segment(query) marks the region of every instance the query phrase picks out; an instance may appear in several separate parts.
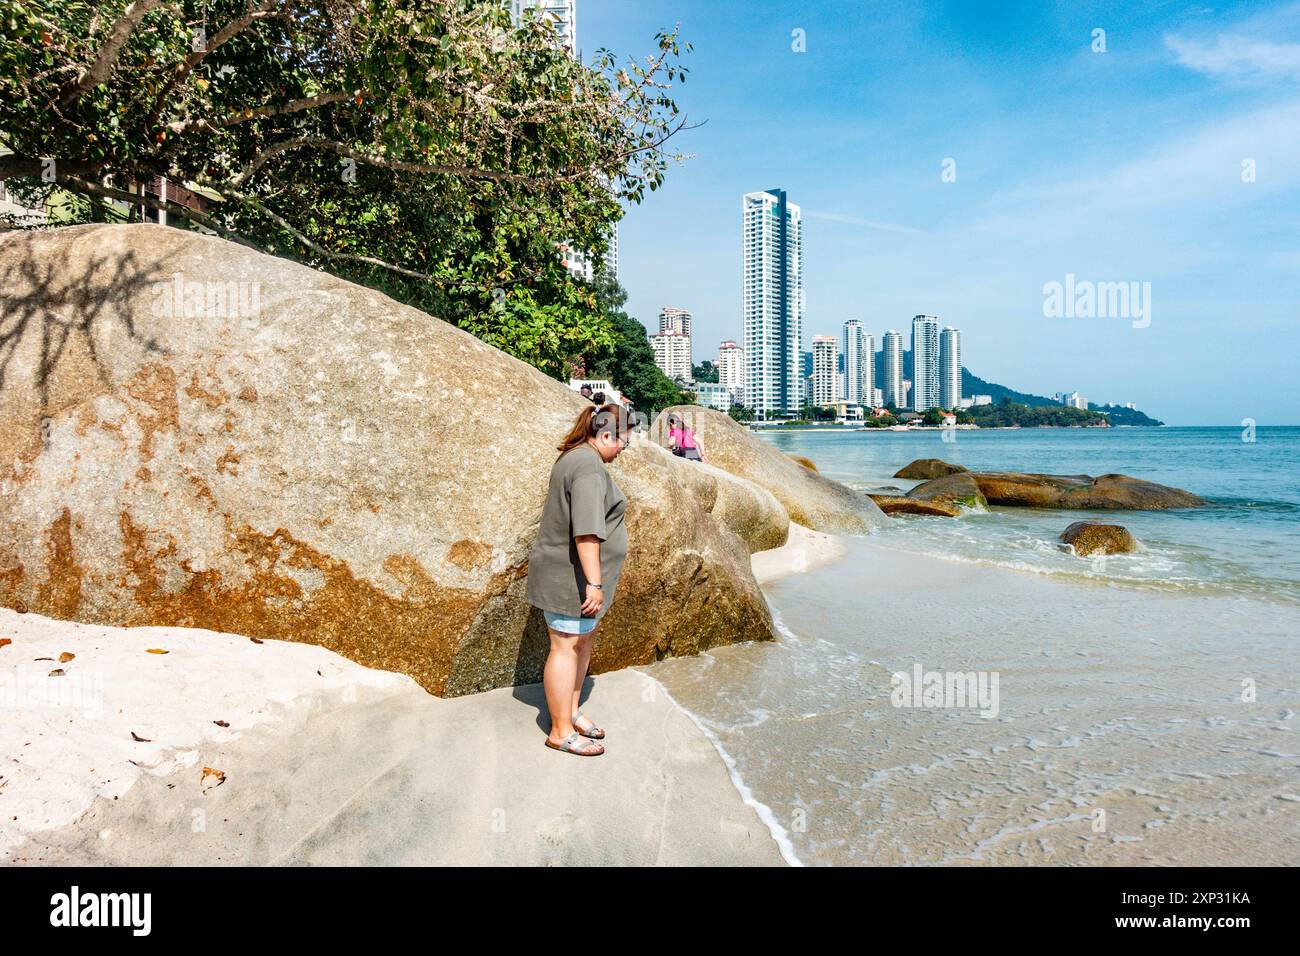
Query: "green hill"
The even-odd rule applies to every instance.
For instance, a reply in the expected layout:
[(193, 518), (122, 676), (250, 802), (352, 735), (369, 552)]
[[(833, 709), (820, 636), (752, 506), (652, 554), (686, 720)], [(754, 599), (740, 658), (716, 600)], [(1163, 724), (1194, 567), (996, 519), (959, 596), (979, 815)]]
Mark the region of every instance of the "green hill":
[[(994, 404), (1001, 404), (1004, 400), (1032, 408), (1048, 408), (1061, 407), (1060, 403), (1053, 398), (1020, 392), (1006, 386), (984, 380), (962, 367), (962, 383), (963, 395), (990, 395)], [(1089, 403), (1089, 410), (1104, 413), (1112, 425), (1146, 426), (1159, 426), (1165, 424), (1140, 411), (1110, 404), (1104, 405)], [(881, 360), (881, 354), (878, 350), (875, 356), (876, 386), (880, 388), (883, 366)], [(908, 349), (904, 354), (905, 376), (911, 377), (911, 353)]]

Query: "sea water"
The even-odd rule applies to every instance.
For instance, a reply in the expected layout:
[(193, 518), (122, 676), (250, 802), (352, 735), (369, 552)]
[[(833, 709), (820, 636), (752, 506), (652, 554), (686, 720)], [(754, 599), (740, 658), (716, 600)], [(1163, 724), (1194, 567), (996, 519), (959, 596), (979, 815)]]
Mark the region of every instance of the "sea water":
[[(1016, 470), (1067, 474), (1119, 472), (1185, 488), (1209, 499), (1209, 507), (1185, 512), (1075, 512), (999, 509), (955, 518), (899, 517), (874, 535), (846, 538), (847, 555), (831, 565), (780, 579), (766, 588), (781, 637), (657, 663), (647, 669), (708, 731), (792, 860), (811, 865), (1166, 864), (1300, 863), (1300, 658), (1298, 428), (1258, 429), (1254, 442), (1242, 442), (1240, 429), (1166, 429), (963, 431), (950, 443), (939, 433), (781, 432), (764, 436), (785, 452), (810, 456), (823, 473), (858, 488), (912, 485), (892, 473), (914, 458), (937, 457), (977, 470)], [(1143, 546), (1138, 554), (1094, 562), (1061, 551), (1055, 537), (1079, 518), (1116, 521), (1131, 529)], [(996, 701), (925, 700), (900, 685), (921, 675), (983, 677)]]
[[(899, 468), (917, 458), (939, 458), (975, 471), (1017, 471), (1067, 475), (1120, 473), (1188, 490), (1209, 500), (1208, 508), (1159, 512), (993, 508), (986, 512), (969, 512), (954, 520), (914, 517), (888, 522), (881, 535), (900, 548), (956, 559), (1000, 564), (1034, 572), (1080, 576), (1177, 589), (1227, 591), (1300, 604), (1300, 427), (1223, 428), (1215, 427), (1139, 427), (1125, 428), (938, 430), (910, 431), (768, 431), (763, 436), (784, 452), (811, 457), (822, 473), (861, 491), (889, 485), (906, 491), (920, 482), (892, 477)], [(1120, 523), (1140, 542), (1138, 553), (1084, 562), (1061, 548), (1058, 537), (1076, 519)]]

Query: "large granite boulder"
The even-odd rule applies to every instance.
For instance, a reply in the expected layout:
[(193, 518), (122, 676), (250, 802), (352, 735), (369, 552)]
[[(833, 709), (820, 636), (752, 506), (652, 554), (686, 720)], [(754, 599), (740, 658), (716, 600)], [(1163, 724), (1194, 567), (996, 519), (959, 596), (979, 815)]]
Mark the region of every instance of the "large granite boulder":
[(662, 411), (651, 427), (651, 439), (662, 445), (667, 445), (667, 415), (677, 413), (696, 432), (708, 462), (729, 473), (746, 479), (768, 490), (785, 509), (791, 520), (815, 530), (832, 533), (866, 533), (883, 523), (884, 515), (870, 498), (801, 465), (724, 413), (694, 405), (679, 405)]
[[(557, 443), (584, 403), (563, 385), (452, 326), (360, 286), (215, 238), (151, 224), (77, 227), (0, 235), (0, 330), (6, 338), (0, 377), (0, 605), (69, 619), (118, 625), (179, 625), (320, 644), (363, 664), (408, 673), (433, 693), (449, 695), (538, 680), (547, 642), (541, 616), (522, 600), (528, 563)], [(678, 477), (685, 465), (656, 449), (633, 446), (612, 466), (626, 496), (630, 552), (614, 604), (603, 622), (592, 667), (604, 670), (772, 635), (769, 611), (749, 568), (749, 549), (780, 522), (766, 498), (716, 479), (714, 498), (698, 499)]]
[(1108, 474), (1096, 478), (1086, 475), (1064, 476), (1037, 474), (976, 472), (972, 475), (988, 502), (994, 505), (1071, 509), (1161, 510), (1203, 506), (1207, 502), (1190, 492), (1118, 474)]
[(937, 479), (948, 475), (969, 471), (964, 466), (948, 463), (938, 459), (919, 459), (913, 461), (896, 472), (892, 477), (918, 480)]
[(1076, 555), (1085, 556), (1100, 554), (1132, 553), (1138, 549), (1137, 541), (1124, 526), (1086, 521), (1079, 521), (1071, 524), (1061, 534), (1059, 540), (1065, 545), (1071, 547)]
[(930, 480), (912, 488), (908, 494), (910, 498), (951, 507), (986, 510), (988, 504), (972, 473), (961, 472)]

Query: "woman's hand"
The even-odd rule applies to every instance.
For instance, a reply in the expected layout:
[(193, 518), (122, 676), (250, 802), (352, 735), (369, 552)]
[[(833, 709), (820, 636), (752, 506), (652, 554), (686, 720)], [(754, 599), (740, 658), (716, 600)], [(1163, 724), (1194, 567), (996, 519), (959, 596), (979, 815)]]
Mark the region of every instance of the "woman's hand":
[(603, 592), (600, 588), (594, 587), (589, 584), (586, 589), (586, 596), (581, 607), (582, 616), (594, 616), (599, 613), (603, 606), (604, 601), (603, 596)]
[[(594, 534), (574, 536), (575, 543), (584, 578), (589, 582), (593, 581), (598, 584), (601, 576), (600, 549), (600, 538)], [(585, 589), (581, 610), (583, 616), (593, 616), (600, 611), (604, 602), (603, 591), (598, 587), (593, 587), (588, 584)]]

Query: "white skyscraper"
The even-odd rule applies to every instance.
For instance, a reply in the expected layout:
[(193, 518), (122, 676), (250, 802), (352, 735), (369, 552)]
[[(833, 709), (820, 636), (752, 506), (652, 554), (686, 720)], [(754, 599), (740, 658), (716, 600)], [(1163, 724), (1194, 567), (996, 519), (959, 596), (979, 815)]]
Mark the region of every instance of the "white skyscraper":
[(842, 333), (842, 353), (844, 357), (844, 380), (843, 397), (848, 402), (856, 404), (864, 404), (864, 394), (869, 400), (869, 394), (863, 390), (872, 386), (872, 381), (867, 370), (870, 368), (871, 354), (866, 344), (870, 337), (864, 334), (861, 322), (857, 319), (849, 319), (844, 322)]
[(655, 356), (656, 365), (671, 379), (691, 380), (693, 372), (690, 353), (690, 337), (678, 331), (671, 330), (649, 335), (649, 337)]
[(952, 410), (958, 408), (962, 399), (962, 369), (959, 330), (951, 327), (945, 327), (939, 337), (939, 405), (946, 410)]
[(876, 395), (878, 391), (874, 386), (875, 378), (875, 361), (874, 338), (870, 333), (864, 333), (863, 341), (862, 394), (860, 404), (867, 407), (879, 407), (880, 402)]
[(743, 315), (746, 370), (745, 389), (748, 405), (760, 420), (787, 413), (796, 415), (800, 406), (800, 389), (803, 305), (801, 209), (789, 202), (783, 189), (747, 193), (743, 199)]
[(938, 349), (938, 337), (939, 329), (937, 317), (928, 315), (915, 315), (912, 324), (912, 354), (913, 374), (912, 409), (921, 412), (939, 406)]
[(896, 330), (887, 330), (882, 338), (882, 400), (885, 405), (900, 409), (905, 407), (906, 398), (903, 387), (904, 374), (903, 345), (902, 334)]
[(659, 332), (667, 332), (671, 331), (679, 333), (686, 337), (688, 362), (692, 363), (692, 368), (688, 370), (686, 378), (690, 378), (693, 373), (693, 363), (692, 314), (687, 310), (668, 306), (661, 308)]
[(813, 367), (813, 391), (812, 404), (822, 406), (833, 404), (839, 401), (838, 350), (836, 338), (831, 335), (816, 335), (812, 341)]
[(689, 336), (692, 334), (692, 313), (687, 310), (669, 306), (661, 308), (660, 317), (660, 331), (677, 331)]
[(735, 404), (745, 405), (744, 374), (744, 349), (732, 340), (725, 340), (720, 344), (717, 363), (719, 375), (719, 383), (728, 388)]

